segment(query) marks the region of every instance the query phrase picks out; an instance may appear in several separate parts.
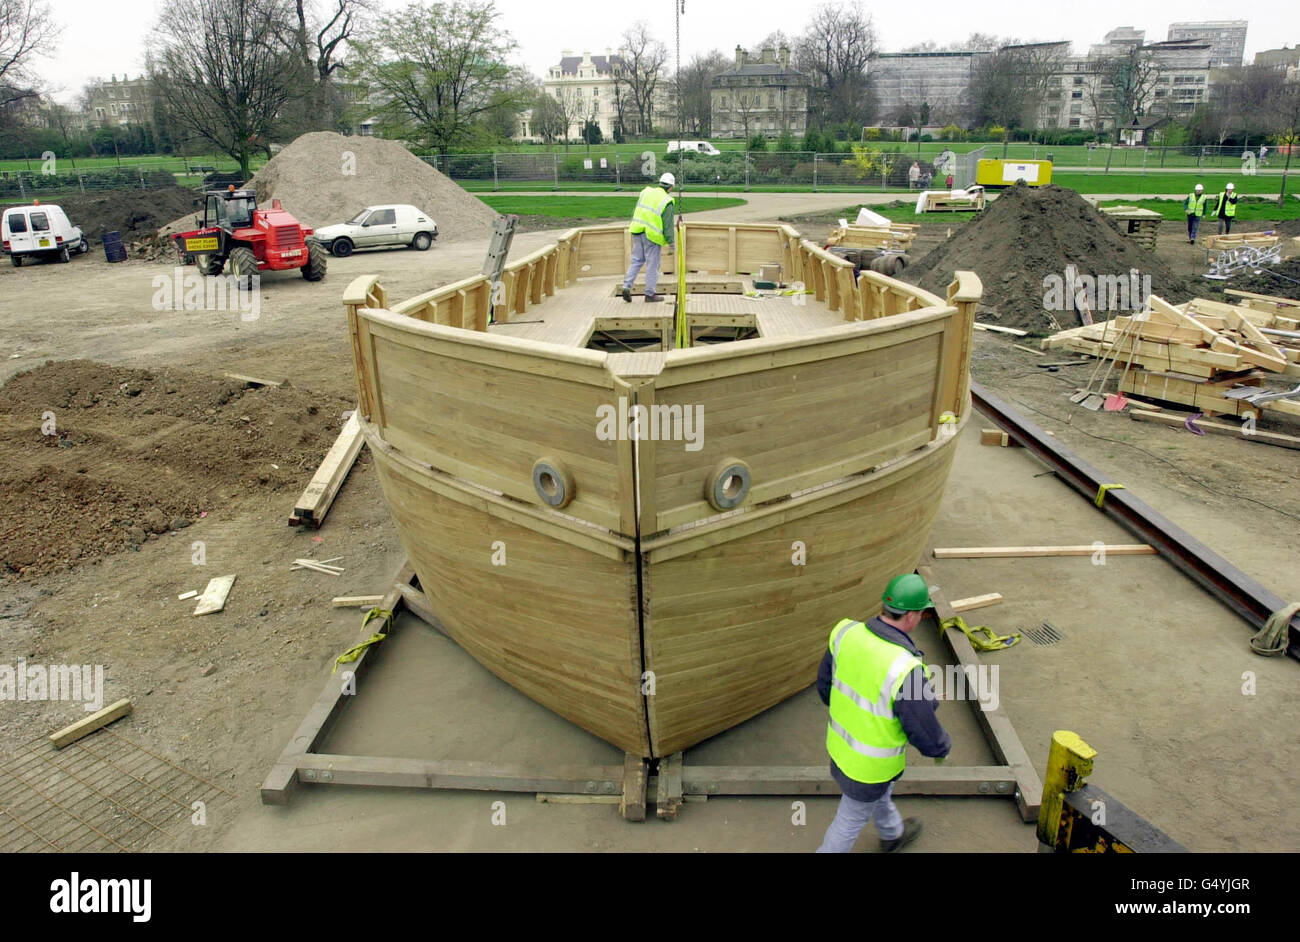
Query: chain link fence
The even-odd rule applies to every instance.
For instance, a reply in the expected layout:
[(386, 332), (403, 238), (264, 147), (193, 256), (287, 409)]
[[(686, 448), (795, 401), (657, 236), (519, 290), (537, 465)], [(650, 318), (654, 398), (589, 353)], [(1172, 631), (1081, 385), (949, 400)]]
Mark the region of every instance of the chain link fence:
[(152, 189), (188, 185), (187, 179), (181, 178), (169, 171), (134, 167), (67, 173), (48, 173), (21, 171), (0, 171), (0, 202), (24, 202), (40, 198), (92, 193), (100, 191), (130, 189)]

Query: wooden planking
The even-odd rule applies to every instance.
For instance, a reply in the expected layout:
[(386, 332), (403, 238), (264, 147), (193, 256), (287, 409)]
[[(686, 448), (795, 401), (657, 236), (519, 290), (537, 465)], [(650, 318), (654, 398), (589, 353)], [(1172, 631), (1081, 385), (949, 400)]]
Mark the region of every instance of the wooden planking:
[[(652, 556), (644, 574), (646, 669), (655, 672), (656, 693), (647, 699), (656, 756), (676, 752), (759, 713), (812, 683), (832, 626), (842, 617), (868, 618), (879, 611), (881, 587), (895, 574), (909, 569), (922, 548), (938, 506), (954, 451), (950, 442), (880, 475), (877, 485), (860, 489), (860, 497), (832, 506), (806, 504), (782, 514), (769, 516), (763, 529), (750, 530), (733, 518), (712, 543), (702, 538), (694, 550), (674, 557)], [(806, 548), (806, 565), (793, 565), (796, 539)]]
[(1145, 544), (1095, 544), (1089, 545), (978, 547), (946, 548), (935, 548), (932, 555), (937, 559), (970, 558), (1062, 557), (1089, 556), (1104, 550), (1106, 556), (1156, 555), (1155, 547)]
[(219, 612), (223, 609), (229, 594), (237, 577), (234, 573), (212, 578), (198, 599), (193, 615), (198, 616)]
[(990, 593), (951, 601), (951, 608), (957, 614), (997, 604), (1003, 600), (1003, 596), (999, 593)]
[[(1194, 424), (1203, 431), (1214, 434), (1225, 435), (1240, 439), (1294, 449), (1300, 449), (1300, 437), (1262, 430), (1242, 425), (1225, 424), (1198, 418)], [(1195, 417), (1190, 415), (1155, 412), (1139, 409), (1129, 409), (1126, 414), (1138, 421), (1153, 422), (1182, 429), (1186, 427), (1186, 422)]]
[(290, 525), (320, 526), (358, 455), (364, 442), (357, 413), (354, 411), (296, 503), (289, 520)]
[(51, 734), (49, 740), (56, 749), (61, 749), (102, 728), (112, 722), (132, 712), (131, 700), (123, 698), (97, 711), (81, 720)]
[(649, 756), (640, 686), (642, 669), (636, 608), (636, 573), (632, 554), (602, 555), (545, 531), (487, 513), (483, 507), (449, 498), (435, 486), (431, 475), (377, 448), (375, 458), (381, 484), (400, 538), (433, 610), (448, 635), (487, 668), (536, 701), (627, 752)]
[(383, 595), (356, 595), (352, 596), (338, 596), (331, 599), (331, 607), (337, 608), (360, 607), (370, 608), (376, 606), (383, 601)]

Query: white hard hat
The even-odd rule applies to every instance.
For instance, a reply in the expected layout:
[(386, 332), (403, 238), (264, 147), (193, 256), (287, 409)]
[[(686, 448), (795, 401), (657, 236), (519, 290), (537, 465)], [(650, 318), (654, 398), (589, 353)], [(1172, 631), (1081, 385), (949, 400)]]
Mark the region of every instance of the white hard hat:
[(1231, 190), (1235, 189), (1235, 187), (1234, 183), (1230, 182), (1226, 184), (1226, 188), (1227, 190)]
[(1203, 190), (1203, 185), (1199, 183), (1197, 183), (1194, 188), (1194, 189), (1198, 191)]
[(660, 176), (659, 181), (660, 184), (664, 184), (671, 188), (675, 187), (675, 176), (670, 172), (665, 172)]

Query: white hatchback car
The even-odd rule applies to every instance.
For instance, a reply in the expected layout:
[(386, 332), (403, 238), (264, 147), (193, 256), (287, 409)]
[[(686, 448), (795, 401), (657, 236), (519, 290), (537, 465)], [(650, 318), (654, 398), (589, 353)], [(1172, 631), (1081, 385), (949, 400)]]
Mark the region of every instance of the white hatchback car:
[(428, 214), (409, 204), (392, 204), (367, 207), (346, 222), (316, 229), (313, 235), (337, 257), (350, 256), (354, 249), (408, 246), (422, 251), (428, 249), (438, 234), (436, 223)]
[(28, 258), (56, 258), (62, 262), (68, 262), (71, 253), (83, 254), (89, 250), (89, 245), (80, 228), (73, 226), (62, 208), (55, 204), (37, 204), (7, 208), (0, 223), (0, 238), (5, 252), (9, 254), (14, 267), (18, 267)]

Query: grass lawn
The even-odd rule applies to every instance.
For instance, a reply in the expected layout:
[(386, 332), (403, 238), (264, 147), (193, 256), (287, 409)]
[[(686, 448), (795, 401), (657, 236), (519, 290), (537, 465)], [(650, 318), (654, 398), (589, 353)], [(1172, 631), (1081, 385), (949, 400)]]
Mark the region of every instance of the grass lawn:
[[(1249, 176), (1238, 173), (1217, 171), (1204, 174), (1161, 174), (1153, 171), (1143, 174), (1053, 172), (1052, 182), (1085, 194), (1118, 193), (1153, 193), (1187, 195), (1196, 183), (1202, 183), (1206, 192), (1217, 193), (1229, 182), (1234, 182), (1238, 193), (1274, 195), (1279, 194), (1282, 178), (1278, 176)], [(1289, 193), (1300, 192), (1300, 173), (1287, 179)]]
[[(636, 196), (604, 196), (582, 197), (554, 196), (517, 196), (497, 194), (485, 194), (480, 198), (499, 213), (575, 219), (630, 218), (636, 203)], [(687, 193), (680, 203), (681, 212), (701, 212), (744, 205), (746, 200), (738, 198), (714, 198)]]
[[(1253, 221), (1263, 220), (1275, 222), (1300, 218), (1300, 200), (1288, 200), (1284, 206), (1279, 208), (1274, 200), (1243, 198), (1238, 202), (1236, 220)], [(1186, 216), (1181, 198), (1176, 200), (1152, 199), (1134, 201), (1110, 200), (1101, 202), (1101, 206), (1133, 205), (1160, 213), (1164, 219), (1174, 221), (1185, 221)]]

